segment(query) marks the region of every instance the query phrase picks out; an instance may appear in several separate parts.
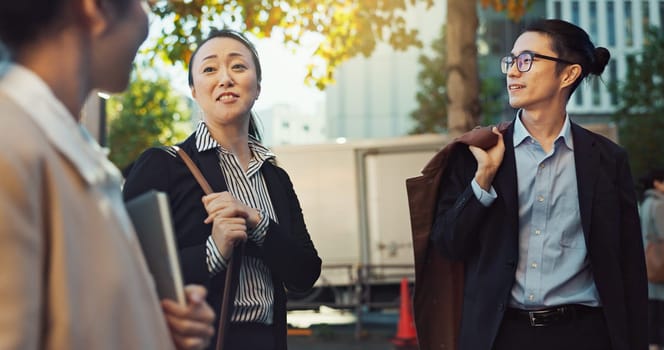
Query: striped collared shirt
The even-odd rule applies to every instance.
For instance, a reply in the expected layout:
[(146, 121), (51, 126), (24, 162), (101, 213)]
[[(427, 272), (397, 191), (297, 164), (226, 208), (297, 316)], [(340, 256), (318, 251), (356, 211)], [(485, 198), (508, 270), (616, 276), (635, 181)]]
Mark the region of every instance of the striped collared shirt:
[[(256, 227), (247, 232), (248, 238), (261, 247), (267, 233), (270, 219), (278, 221), (270, 199), (266, 183), (260, 169), (264, 162), (275, 157), (272, 153), (251, 136), (249, 140), (249, 145), (252, 155), (246, 174), (237, 158), (218, 144), (212, 137), (205, 123), (199, 122), (196, 132), (196, 145), (199, 152), (214, 149), (218, 152), (220, 166), (230, 193), (246, 205), (260, 211), (261, 220)], [(240, 270), (239, 284), (234, 304), (234, 310), (231, 318), (231, 322), (255, 322), (271, 324), (273, 319), (274, 288), (270, 271), (261, 258), (249, 256), (244, 256)], [(207, 264), (211, 275), (215, 275), (226, 269), (228, 261), (220, 253), (214, 242), (211, 234), (207, 241)]]

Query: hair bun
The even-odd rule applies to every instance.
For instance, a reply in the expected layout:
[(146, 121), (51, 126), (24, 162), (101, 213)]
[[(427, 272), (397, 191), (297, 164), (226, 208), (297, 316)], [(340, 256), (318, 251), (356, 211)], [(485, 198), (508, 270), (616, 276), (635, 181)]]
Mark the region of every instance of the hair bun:
[(601, 47), (596, 47), (594, 53), (595, 58), (593, 66), (590, 71), (591, 74), (600, 75), (602, 74), (610, 58), (610, 53), (607, 48)]

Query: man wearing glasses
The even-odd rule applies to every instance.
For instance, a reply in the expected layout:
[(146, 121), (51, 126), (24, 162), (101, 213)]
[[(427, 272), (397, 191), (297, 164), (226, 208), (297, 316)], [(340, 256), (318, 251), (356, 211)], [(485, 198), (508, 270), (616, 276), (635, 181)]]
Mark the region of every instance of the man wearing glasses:
[(633, 183), (625, 151), (609, 140), (587, 130), (572, 122), (566, 111), (566, 104), (582, 80), (590, 74), (600, 76), (610, 57), (608, 50), (593, 45), (585, 31), (570, 23), (558, 20), (540, 20), (528, 26), (515, 42), (511, 53), (500, 61), (512, 107), (519, 109), (513, 122), (503, 134), (494, 128), (499, 143), (486, 151), (472, 146), (454, 148), (441, 181), (431, 239), (443, 257), (463, 263), (465, 280), (458, 348), (464, 350), (577, 349), (647, 350), (647, 293), (643, 249)]

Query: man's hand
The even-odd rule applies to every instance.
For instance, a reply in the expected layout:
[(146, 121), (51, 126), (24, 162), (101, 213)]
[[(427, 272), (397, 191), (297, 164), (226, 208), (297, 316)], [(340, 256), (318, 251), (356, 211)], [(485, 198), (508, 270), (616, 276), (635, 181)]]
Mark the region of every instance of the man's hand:
[(486, 191), (490, 189), (494, 177), (502, 162), (505, 150), (502, 132), (501, 134), (496, 127), (492, 127), (492, 132), (498, 136), (498, 140), (495, 146), (485, 151), (478, 147), (472, 146), (468, 147), (477, 161), (478, 165), (475, 175), (475, 179), (480, 187)]
[(215, 331), (212, 326), (215, 318), (215, 314), (209, 305), (205, 302), (206, 290), (204, 287), (196, 285), (188, 285), (184, 288), (187, 300), (187, 305), (183, 306), (171, 300), (164, 299), (161, 303), (165, 316), (174, 344), (178, 350), (198, 350), (205, 349), (208, 345)]

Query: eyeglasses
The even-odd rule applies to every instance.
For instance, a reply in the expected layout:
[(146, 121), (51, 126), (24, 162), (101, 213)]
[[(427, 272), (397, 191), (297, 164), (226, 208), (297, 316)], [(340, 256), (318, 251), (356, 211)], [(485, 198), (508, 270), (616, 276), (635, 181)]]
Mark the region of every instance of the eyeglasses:
[(553, 61), (568, 64), (576, 64), (569, 61), (554, 57), (539, 54), (529, 51), (524, 51), (517, 56), (509, 55), (501, 58), (501, 69), (503, 74), (507, 74), (511, 66), (516, 62), (516, 67), (519, 72), (528, 72), (531, 68), (535, 57), (539, 58)]

